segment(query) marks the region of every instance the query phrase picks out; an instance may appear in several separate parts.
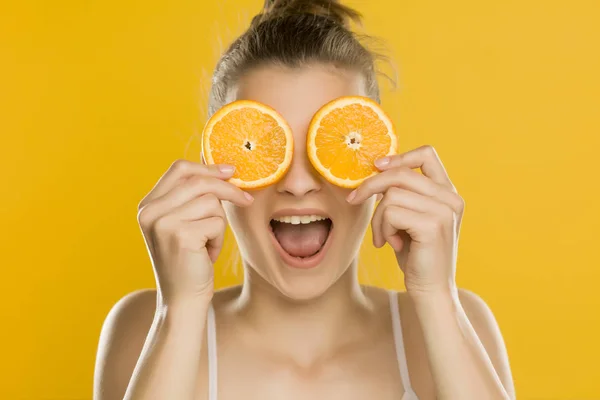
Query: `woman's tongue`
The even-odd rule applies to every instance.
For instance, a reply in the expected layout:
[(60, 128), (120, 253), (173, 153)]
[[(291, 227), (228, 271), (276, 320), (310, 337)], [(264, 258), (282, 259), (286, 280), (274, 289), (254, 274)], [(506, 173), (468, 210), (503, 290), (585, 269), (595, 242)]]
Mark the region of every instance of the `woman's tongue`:
[(324, 221), (318, 221), (307, 224), (294, 224), (276, 222), (273, 227), (273, 233), (283, 249), (289, 254), (295, 257), (306, 257), (311, 256), (318, 252), (326, 241), (329, 231), (328, 223)]

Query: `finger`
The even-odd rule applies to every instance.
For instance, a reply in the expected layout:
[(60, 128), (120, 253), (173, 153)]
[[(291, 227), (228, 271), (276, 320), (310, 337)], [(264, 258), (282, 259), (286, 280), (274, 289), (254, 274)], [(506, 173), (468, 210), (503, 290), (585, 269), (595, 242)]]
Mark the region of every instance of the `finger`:
[(182, 221), (191, 221), (200, 220), (212, 217), (219, 217), (226, 220), (226, 216), (219, 200), (214, 194), (209, 193), (193, 199), (173, 210), (170, 214), (173, 218), (176, 218)]
[(375, 164), (381, 171), (402, 166), (413, 169), (420, 168), (424, 175), (430, 178), (435, 182), (456, 192), (456, 189), (452, 183), (446, 170), (442, 162), (435, 149), (431, 145), (426, 145), (402, 154), (390, 156), (377, 160)]
[(359, 204), (376, 194), (385, 193), (390, 187), (398, 187), (416, 192), (422, 195), (431, 197), (449, 206), (457, 212), (461, 212), (464, 205), (462, 198), (457, 194), (438, 184), (424, 175), (405, 167), (398, 167), (398, 168), (387, 170), (379, 174), (373, 176), (367, 179), (354, 191), (350, 193), (347, 199), (350, 204)]
[(446, 205), (430, 197), (426, 196), (405, 189), (393, 187), (388, 190), (376, 209), (372, 219), (373, 243), (376, 247), (381, 247), (386, 243), (382, 232), (382, 228), (384, 221), (383, 215), (386, 208), (391, 205), (398, 206), (419, 212), (442, 216), (440, 218), (452, 218), (453, 211)]
[(216, 262), (223, 245), (225, 229), (227, 224), (225, 218), (217, 217), (213, 217), (202, 220), (203, 226), (203, 234), (206, 241), (206, 248), (212, 263)]
[(140, 209), (153, 200), (164, 195), (175, 187), (179, 183), (193, 176), (206, 176), (224, 179), (229, 179), (233, 174), (234, 170), (233, 166), (224, 164), (206, 165), (186, 160), (176, 160), (158, 181), (149, 193), (143, 198), (138, 207)]
[(427, 214), (404, 208), (400, 206), (390, 205), (384, 211), (384, 221), (382, 225), (382, 233), (383, 237), (397, 252), (401, 249), (397, 246), (400, 241), (399, 231), (405, 231), (414, 242), (424, 242), (427, 238), (425, 234), (432, 230), (433, 223), (433, 219)]
[(178, 227), (170, 229), (176, 229), (179, 240), (179, 246), (193, 253), (200, 253), (206, 250), (210, 260), (214, 264), (222, 248), (226, 223), (222, 217), (210, 217), (205, 219), (185, 222), (178, 221), (170, 216), (164, 218), (169, 220)]
[(195, 198), (206, 194), (211, 193), (220, 200), (225, 200), (242, 207), (247, 206), (252, 203), (252, 196), (230, 183), (219, 179), (204, 177), (200, 177), (191, 179), (177, 186), (169, 192), (145, 206), (144, 208), (148, 208), (146, 215), (147, 220), (151, 220), (159, 218), (174, 209)]
[[(197, 198), (193, 199), (174, 210), (169, 216), (180, 221), (188, 221), (193, 222), (197, 221), (210, 224), (211, 218), (220, 218), (226, 223), (227, 221), (225, 213), (218, 198), (214, 194), (210, 193)], [(207, 242), (207, 250), (212, 262), (216, 262), (216, 257), (219, 253), (222, 247), (224, 238), (223, 234), (208, 238), (212, 241)]]
[[(382, 230), (384, 210), (390, 205), (385, 196), (383, 196), (382, 200), (376, 208), (371, 221), (373, 241), (373, 245), (377, 248), (382, 247), (385, 243), (385, 241)], [(395, 188), (391, 188), (390, 191), (393, 189)]]
[(157, 220), (153, 228), (155, 237), (163, 237), (171, 239), (169, 240), (156, 241), (156, 245), (167, 246), (163, 250), (168, 253), (174, 251), (170, 247), (176, 242), (177, 249), (187, 251), (193, 254), (197, 254), (206, 251), (210, 257), (211, 261), (214, 261), (222, 246), (224, 233), (226, 227), (226, 223), (222, 217), (211, 217), (199, 220), (189, 221), (182, 221), (172, 215), (166, 215)]
[(440, 216), (440, 219), (447, 218), (451, 219), (453, 211), (446, 205), (432, 198), (407, 190), (395, 187), (389, 189), (376, 209), (372, 219), (373, 243), (376, 247), (382, 247), (386, 240), (383, 231), (383, 227), (385, 223), (385, 210), (390, 206), (398, 206), (421, 213), (425, 213)]

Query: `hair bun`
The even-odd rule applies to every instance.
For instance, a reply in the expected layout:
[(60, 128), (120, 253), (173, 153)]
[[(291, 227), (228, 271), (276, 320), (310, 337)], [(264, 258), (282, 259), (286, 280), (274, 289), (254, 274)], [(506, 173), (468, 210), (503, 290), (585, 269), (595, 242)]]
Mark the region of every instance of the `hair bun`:
[(359, 12), (347, 6), (342, 5), (336, 0), (265, 0), (264, 7), (262, 13), (256, 16), (252, 23), (259, 23), (269, 19), (286, 17), (294, 15), (311, 14), (328, 18), (343, 26), (348, 27), (351, 21), (360, 23), (362, 15)]

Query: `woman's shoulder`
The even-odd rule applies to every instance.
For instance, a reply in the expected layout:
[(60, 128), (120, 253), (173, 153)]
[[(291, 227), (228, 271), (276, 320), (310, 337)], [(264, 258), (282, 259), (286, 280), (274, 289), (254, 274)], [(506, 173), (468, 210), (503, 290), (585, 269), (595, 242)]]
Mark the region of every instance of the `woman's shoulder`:
[[(157, 289), (140, 289), (125, 295), (112, 305), (102, 325), (97, 352), (94, 385), (99, 385), (102, 381), (104, 387), (125, 387), (131, 375), (143, 348), (146, 338), (155, 318), (157, 302)], [(238, 295), (240, 290), (240, 286), (225, 288), (214, 293), (213, 304), (221, 304)]]
[(101, 342), (104, 340), (111, 341), (123, 337), (133, 341), (140, 338), (144, 339), (153, 321), (156, 309), (156, 289), (144, 289), (132, 292), (122, 297), (112, 306), (105, 319), (102, 327), (101, 338)]
[[(112, 306), (105, 319), (102, 330), (102, 334), (106, 336), (121, 333), (117, 336), (129, 337), (132, 340), (141, 339), (145, 339), (155, 317), (157, 302), (157, 289), (140, 289), (126, 295), (121, 298)], [(215, 292), (212, 302), (216, 304), (220, 304), (238, 295), (240, 290), (240, 285), (219, 290)]]
[[(401, 310), (404, 309), (414, 307), (414, 303), (408, 292), (399, 290), (392, 290), (380, 287), (362, 285), (362, 290), (372, 303), (384, 307), (389, 305), (390, 301), (396, 300)], [(459, 300), (466, 313), (474, 316), (484, 314), (489, 314), (491, 310), (481, 296), (474, 292), (460, 287), (457, 292)]]
[[(157, 289), (139, 289), (124, 296), (115, 303), (109, 313), (106, 319), (113, 318), (131, 321), (134, 316), (133, 321), (140, 323), (146, 322), (149, 326), (153, 320), (156, 309), (157, 299)], [(212, 301), (215, 305), (223, 303), (233, 299), (239, 295), (241, 291), (241, 285), (237, 285), (220, 289), (214, 292)]]
[[(157, 302), (157, 289), (140, 289), (125, 295), (114, 304), (108, 314), (106, 320), (112, 323), (126, 323), (129, 325), (141, 326), (149, 328), (154, 318)], [(238, 285), (216, 290), (213, 296), (212, 303), (216, 306), (224, 303), (237, 297), (241, 290), (241, 285)]]
[[(362, 285), (362, 290), (372, 306), (374, 311), (383, 318), (389, 318), (391, 313), (399, 313), (398, 317), (403, 321), (403, 330), (414, 330), (417, 336), (422, 334), (420, 325), (414, 300), (408, 292), (401, 290), (391, 290), (386, 288)], [(460, 288), (458, 290), (458, 299), (463, 310), (476, 328), (482, 328), (481, 330), (487, 326), (493, 326), (493, 314), (490, 308), (484, 300), (477, 294), (472, 291)], [(396, 303), (398, 307), (392, 306), (392, 302)]]
[(144, 289), (132, 292), (119, 299), (112, 307), (108, 313), (103, 325), (103, 334), (113, 333), (116, 331), (126, 330), (130, 332), (141, 326), (146, 326), (149, 328), (154, 318), (156, 307), (156, 289)]
[(94, 375), (94, 393), (104, 392), (108, 399), (113, 393), (115, 398), (119, 396), (124, 392), (141, 352), (147, 335), (153, 321), (156, 307), (156, 291), (150, 289), (136, 291), (125, 295), (112, 306), (105, 319), (101, 329), (96, 358), (96, 363)]

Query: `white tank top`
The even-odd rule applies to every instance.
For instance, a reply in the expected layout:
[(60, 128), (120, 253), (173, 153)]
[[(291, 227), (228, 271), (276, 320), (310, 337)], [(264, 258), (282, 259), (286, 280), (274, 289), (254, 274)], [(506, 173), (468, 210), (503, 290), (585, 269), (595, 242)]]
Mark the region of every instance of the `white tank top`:
[[(405, 352), (399, 308), (398, 305), (397, 292), (393, 291), (389, 291), (389, 299), (393, 330), (394, 340), (399, 370), (403, 386), (405, 391), (401, 400), (419, 400), (411, 386)], [(217, 400), (217, 353), (216, 332), (215, 315), (213, 306), (211, 304), (208, 311), (207, 324), (208, 364), (208, 400)]]

